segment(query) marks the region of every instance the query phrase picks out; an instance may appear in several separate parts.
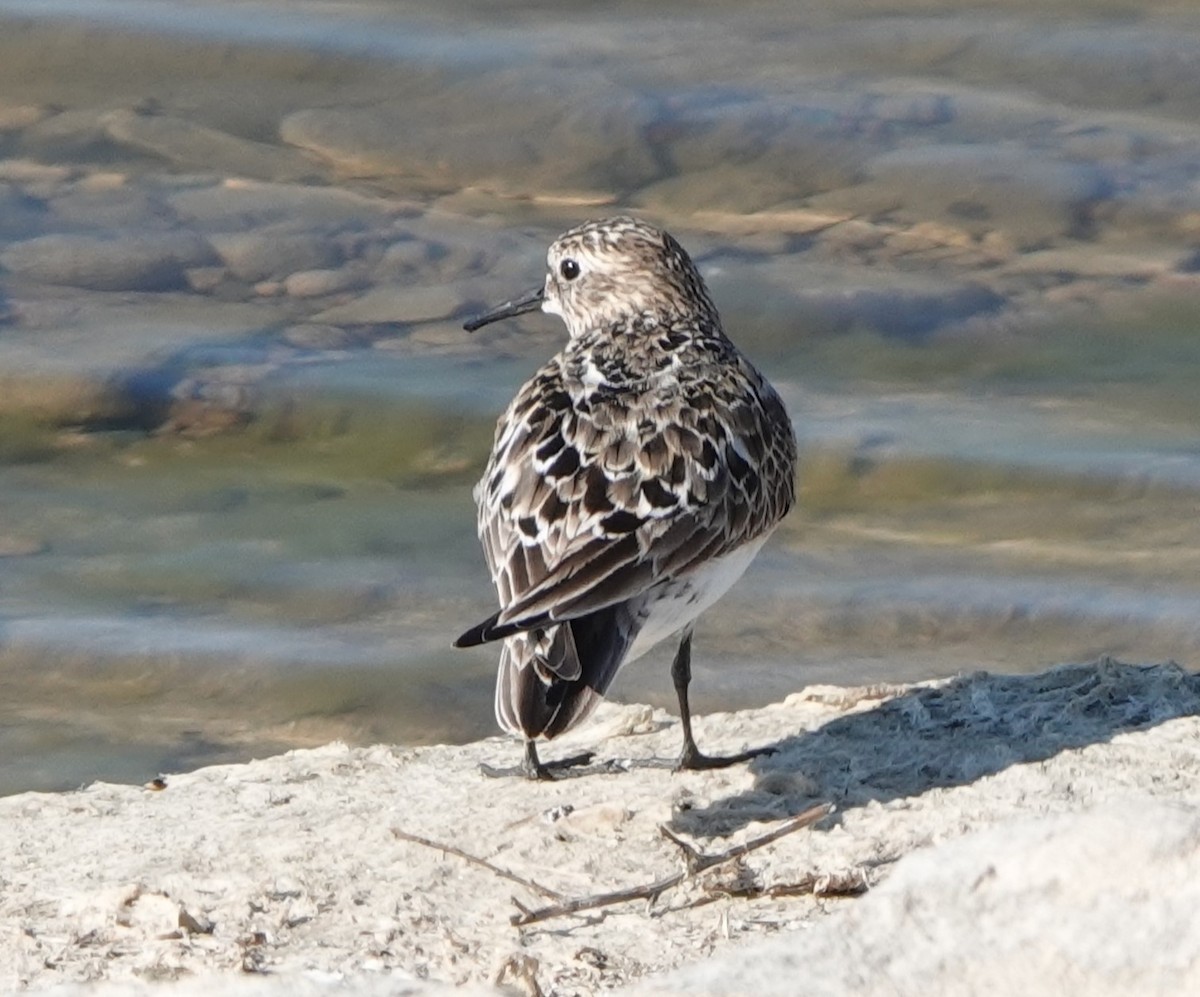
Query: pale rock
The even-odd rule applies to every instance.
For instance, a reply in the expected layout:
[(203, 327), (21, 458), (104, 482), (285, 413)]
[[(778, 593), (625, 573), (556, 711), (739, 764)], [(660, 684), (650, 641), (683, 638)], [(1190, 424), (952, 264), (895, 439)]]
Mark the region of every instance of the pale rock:
[(8, 104), (0, 103), (0, 132), (9, 131), (17, 131), (31, 126), (44, 119), (52, 113), (49, 109), (38, 105), (16, 104)]
[(310, 270), (298, 271), (288, 275), (283, 282), (285, 291), (289, 296), (302, 298), (323, 296), (354, 289), (361, 286), (363, 282), (361, 275), (347, 269), (316, 269)]
[(194, 235), (181, 233), (133, 233), (104, 237), (68, 234), (48, 235), (13, 244), (0, 254), (0, 264), (23, 277), (51, 284), (60, 284), (96, 290), (162, 291), (186, 286), (186, 269), (211, 263), (213, 251), (204, 240)]
[(321, 232), (282, 232), (267, 230), (254, 230), (245, 232), (214, 234), (210, 241), (220, 260), (236, 278), (252, 283), (274, 279), (282, 279), (288, 275), (299, 271), (334, 267), (342, 263), (341, 254), (335, 243)]
[(318, 174), (316, 167), (293, 149), (248, 140), (182, 119), (163, 115), (140, 114), (131, 110), (117, 110), (104, 115), (102, 122), (108, 136), (118, 142), (162, 157), (180, 167), (274, 180), (300, 179)]

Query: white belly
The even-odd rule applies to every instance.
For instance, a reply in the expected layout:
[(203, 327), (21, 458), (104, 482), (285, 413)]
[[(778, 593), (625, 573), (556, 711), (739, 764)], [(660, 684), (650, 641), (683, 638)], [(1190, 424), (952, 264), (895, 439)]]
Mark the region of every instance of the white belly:
[(641, 613), (646, 619), (625, 659), (626, 663), (639, 657), (660, 641), (685, 627), (720, 598), (742, 575), (767, 539), (764, 534), (720, 558), (712, 560), (684, 576), (662, 583), (647, 593), (647, 601)]

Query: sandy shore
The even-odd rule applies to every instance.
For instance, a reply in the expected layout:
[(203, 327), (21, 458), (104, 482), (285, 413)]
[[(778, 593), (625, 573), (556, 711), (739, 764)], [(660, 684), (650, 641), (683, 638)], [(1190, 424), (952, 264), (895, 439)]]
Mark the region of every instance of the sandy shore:
[[(676, 774), (635, 762), (676, 752), (675, 719), (642, 706), (609, 706), (562, 750), (594, 745), (602, 758), (633, 761), (631, 769), (545, 784), (484, 778), (477, 766), (511, 762), (517, 748), (500, 738), (459, 747), (353, 749), (340, 745), (165, 777), (165, 788), (97, 784), (67, 794), (22, 794), (0, 802), (0, 988), (91, 994), (433, 994), (445, 991), (583, 994), (614, 988), (636, 993), (1143, 994), (1197, 992), (1200, 982), (1200, 742), (1200, 679), (1173, 666), (1138, 667), (1105, 660), (1024, 677), (977, 675), (908, 687), (808, 688), (764, 709), (700, 718), (697, 738), (712, 751), (772, 743), (776, 754), (724, 772)], [(685, 870), (684, 849), (661, 829), (706, 856), (755, 840), (821, 801), (835, 805), (831, 815), (663, 891), (658, 896), (514, 926), (519, 912), (600, 892), (640, 887)]]

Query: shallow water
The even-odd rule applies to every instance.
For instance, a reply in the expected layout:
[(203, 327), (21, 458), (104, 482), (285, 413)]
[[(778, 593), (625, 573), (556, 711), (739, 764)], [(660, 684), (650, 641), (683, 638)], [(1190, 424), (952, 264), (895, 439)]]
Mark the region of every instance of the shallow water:
[[(696, 255), (733, 335), (785, 393), (804, 449), (799, 511), (697, 633), (695, 698), (701, 711), (763, 703), (811, 682), (903, 681), (982, 668), (1019, 671), (1104, 655), (1195, 664), (1200, 646), (1200, 406), (1197, 402), (1200, 241), (1200, 19), (1183, 3), (989, 4), (986, 11), (956, 3), (818, 4), (607, 4), (563, 14), (557, 5), (0, 2), (0, 793), (122, 778), (330, 740), (452, 741), (490, 734), (493, 649), (456, 653), (448, 642), (493, 605), (474, 535), (470, 486), (483, 463), (494, 417), (519, 383), (562, 339), (556, 320), (540, 316), (466, 336), (462, 316), (537, 283), (548, 239), (581, 218), (630, 208), (670, 227)], [(666, 648), (622, 676), (615, 695), (670, 704)]]

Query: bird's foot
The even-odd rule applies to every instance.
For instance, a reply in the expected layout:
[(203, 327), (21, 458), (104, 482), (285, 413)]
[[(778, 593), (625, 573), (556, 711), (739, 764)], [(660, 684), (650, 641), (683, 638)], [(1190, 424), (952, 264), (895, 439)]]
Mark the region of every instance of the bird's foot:
[(504, 767), (495, 767), (482, 762), (479, 769), (484, 775), (493, 778), (523, 777), (533, 781), (551, 781), (556, 779), (582, 776), (596, 772), (610, 772), (615, 770), (609, 763), (601, 763), (595, 766), (590, 764), (594, 756), (594, 752), (586, 752), (560, 759), (544, 762), (540, 760), (532, 743), (528, 741), (524, 757), (519, 765)]
[(633, 760), (626, 763), (627, 768), (650, 768), (669, 769), (673, 771), (698, 771), (725, 768), (763, 756), (775, 753), (777, 749), (771, 745), (726, 756), (711, 756), (702, 753), (693, 746), (689, 749), (685, 748), (678, 758), (649, 758)]
[(674, 771), (698, 771), (725, 768), (752, 760), (755, 758), (776, 753), (776, 747), (766, 746), (748, 750), (731, 755), (707, 755), (699, 751), (693, 743), (685, 746), (674, 766)]

